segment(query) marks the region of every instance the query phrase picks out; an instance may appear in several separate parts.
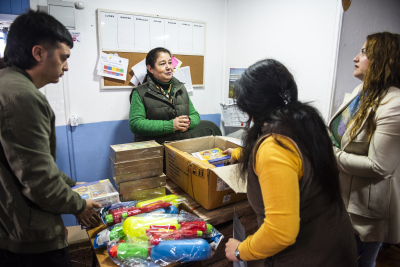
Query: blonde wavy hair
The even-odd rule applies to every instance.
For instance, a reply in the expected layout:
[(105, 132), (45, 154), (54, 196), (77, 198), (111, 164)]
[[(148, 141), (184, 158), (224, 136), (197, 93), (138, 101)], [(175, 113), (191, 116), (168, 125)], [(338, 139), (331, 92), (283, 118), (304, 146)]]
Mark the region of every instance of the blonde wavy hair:
[[(367, 130), (369, 141), (376, 128), (376, 126), (373, 119), (377, 109), (380, 105), (386, 103), (381, 103), (382, 100), (387, 93), (390, 87), (395, 87), (400, 88), (400, 35), (387, 32), (383, 32), (379, 33), (375, 33), (367, 36), (366, 49), (366, 54), (369, 63), (364, 76), (363, 87), (360, 97), (359, 108), (356, 114), (348, 125), (353, 125), (350, 134), (351, 141), (353, 141), (364, 120), (366, 120)], [(372, 109), (369, 114), (368, 112), (371, 107)]]

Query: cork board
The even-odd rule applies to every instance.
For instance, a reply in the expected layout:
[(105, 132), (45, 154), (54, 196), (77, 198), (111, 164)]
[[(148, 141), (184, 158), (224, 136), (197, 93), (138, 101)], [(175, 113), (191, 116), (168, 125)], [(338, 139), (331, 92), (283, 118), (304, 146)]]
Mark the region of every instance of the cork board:
[[(118, 87), (119, 86), (130, 86), (135, 87), (130, 81), (134, 74), (131, 68), (135, 65), (141, 61), (146, 57), (147, 53), (123, 52), (118, 52), (108, 51), (105, 53), (117, 53), (120, 57), (129, 59), (127, 78), (126, 81), (119, 80), (106, 77), (104, 77), (104, 86)], [(204, 77), (204, 56), (184, 55), (174, 54), (174, 56), (183, 62), (182, 67), (186, 66), (190, 66), (191, 77), (193, 85), (203, 85)]]

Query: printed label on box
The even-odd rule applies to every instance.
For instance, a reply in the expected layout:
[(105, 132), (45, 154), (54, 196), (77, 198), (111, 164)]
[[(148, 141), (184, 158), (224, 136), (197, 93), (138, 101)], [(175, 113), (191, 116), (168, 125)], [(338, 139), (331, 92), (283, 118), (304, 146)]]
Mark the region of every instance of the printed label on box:
[(201, 168), (199, 168), (198, 177), (205, 179), (204, 178), (204, 174), (205, 170)]
[(197, 177), (198, 171), (198, 166), (197, 165), (193, 165), (192, 167), (192, 171), (193, 175), (196, 175)]
[(223, 197), (223, 203), (226, 203), (230, 201), (230, 197), (232, 196), (229, 195), (227, 195)]
[[(221, 178), (218, 178), (217, 183), (217, 191), (223, 191), (231, 189), (228, 184), (224, 182)], [(224, 201), (223, 203), (225, 203)]]

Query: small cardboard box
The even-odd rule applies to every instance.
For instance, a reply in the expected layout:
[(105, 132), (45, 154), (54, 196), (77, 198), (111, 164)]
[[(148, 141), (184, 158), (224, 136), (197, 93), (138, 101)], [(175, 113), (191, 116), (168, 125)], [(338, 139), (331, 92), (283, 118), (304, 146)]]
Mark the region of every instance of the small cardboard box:
[(92, 246), (86, 230), (82, 229), (81, 226), (77, 225), (79, 226), (73, 226), (67, 227), (68, 232), (68, 236), (67, 240), (68, 244), (68, 250), (71, 252), (75, 250), (81, 250), (79, 249), (89, 248)]
[(163, 146), (154, 141), (147, 141), (143, 142), (139, 142), (123, 144), (115, 145), (110, 145), (110, 156), (113, 160), (113, 161), (117, 163), (127, 161), (139, 160), (141, 159), (159, 157), (163, 157)]
[(113, 178), (117, 185), (118, 184), (125, 182), (131, 181), (159, 176), (163, 174), (163, 168), (161, 167), (159, 168), (158, 168), (150, 170), (141, 171), (129, 173), (127, 174), (117, 175)]
[(166, 177), (163, 173), (161, 176), (148, 178), (137, 180), (120, 183), (119, 186), (120, 194), (125, 195), (129, 195), (132, 191), (137, 190), (152, 189), (150, 188), (162, 187), (166, 185)]
[(91, 199), (99, 203), (103, 207), (116, 203), (119, 203), (119, 193), (114, 187), (108, 179), (104, 179), (106, 180), (102, 180), (73, 186), (71, 189), (76, 192), (84, 199)]
[(158, 187), (156, 188), (140, 190), (134, 190), (126, 194), (122, 194), (121, 197), (121, 201), (126, 202), (124, 201), (129, 201), (133, 200), (142, 201), (156, 198), (161, 197), (166, 195), (166, 192), (165, 187)]
[(190, 154), (192, 153), (218, 147), (223, 150), (230, 148), (235, 148), (240, 147), (237, 143), (241, 140), (235, 139), (238, 142), (234, 142), (229, 138), (218, 136), (203, 137), (164, 143), (166, 155), (166, 175), (203, 207), (208, 210), (227, 205), (247, 198), (246, 192), (247, 182), (247, 177), (243, 180), (239, 178), (238, 164), (230, 165), (223, 167), (216, 167), (209, 163), (196, 158)]
[(163, 159), (162, 155), (161, 157), (157, 157), (135, 160), (116, 163), (112, 157), (110, 157), (111, 173), (113, 177), (120, 175), (134, 173), (163, 168)]

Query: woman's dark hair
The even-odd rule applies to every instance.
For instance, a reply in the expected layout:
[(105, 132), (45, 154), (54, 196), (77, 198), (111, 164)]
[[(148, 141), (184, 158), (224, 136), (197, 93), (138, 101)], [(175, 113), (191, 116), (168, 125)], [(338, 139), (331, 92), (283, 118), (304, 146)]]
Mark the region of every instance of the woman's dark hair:
[[(290, 132), (302, 155), (309, 160), (315, 181), (321, 184), (322, 188), (328, 197), (331, 203), (339, 203), (341, 199), (339, 180), (338, 178), (339, 174), (335, 157), (333, 151), (332, 144), (324, 122), (316, 109), (308, 104), (298, 101), (298, 97), (297, 86), (292, 75), (282, 63), (272, 59), (266, 59), (255, 63), (246, 70), (235, 84), (235, 90), (238, 108), (249, 115), (249, 120), (247, 121), (240, 169), (243, 174), (247, 172), (255, 144), (260, 136), (262, 128), (267, 124), (268, 129), (273, 133), (279, 134), (284, 129)], [(289, 149), (282, 144), (274, 137), (277, 142), (284, 148)], [(249, 126), (253, 119), (254, 125)]]
[(12, 24), (9, 30), (4, 56), (4, 61), (7, 66), (15, 66), (24, 69), (30, 69), (38, 63), (32, 55), (32, 48), (36, 45), (43, 45), (50, 53), (58, 47), (60, 42), (65, 44), (72, 48), (73, 46), (73, 41), (69, 32), (66, 27), (53, 17), (43, 12), (30, 10), (25, 14), (18, 16)]

